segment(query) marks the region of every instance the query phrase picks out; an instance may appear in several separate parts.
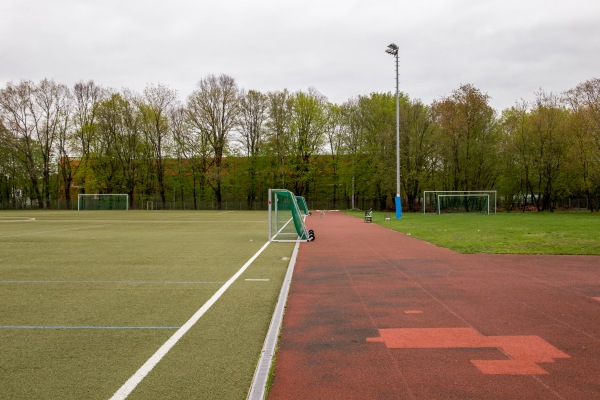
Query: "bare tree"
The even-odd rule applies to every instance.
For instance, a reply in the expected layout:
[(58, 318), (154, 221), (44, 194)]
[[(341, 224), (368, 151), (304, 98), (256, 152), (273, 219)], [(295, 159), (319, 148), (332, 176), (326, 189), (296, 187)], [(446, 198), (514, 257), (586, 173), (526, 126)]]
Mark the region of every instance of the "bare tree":
[(30, 198), (38, 203), (39, 208), (43, 208), (43, 202), (39, 186), (39, 179), (41, 170), (39, 160), (37, 148), (35, 145), (36, 137), (34, 116), (32, 112), (32, 100), (33, 92), (36, 90), (35, 85), (32, 81), (22, 81), (18, 84), (8, 83), (6, 87), (0, 91), (0, 117), (9, 135), (9, 143), (14, 147), (18, 162), (20, 163), (25, 170), (30, 182)]
[(213, 159), (208, 181), (214, 192), (219, 210), (222, 206), (222, 186), (223, 158), (229, 144), (229, 135), (236, 125), (239, 108), (239, 91), (234, 78), (227, 75), (209, 75), (208, 77), (199, 81), (197, 88), (188, 98), (188, 109), (190, 121), (210, 145)]
[[(33, 198), (37, 199), (39, 208), (50, 208), (50, 197), (51, 171), (56, 141), (59, 134), (66, 134), (67, 125), (69, 114), (68, 104), (69, 100), (67, 87), (45, 79), (37, 85), (30, 81), (23, 81), (17, 85), (9, 83), (0, 95), (0, 105), (3, 120), (13, 137), (12, 143), (16, 146), (21, 162), (28, 172), (31, 182)], [(40, 175), (42, 187), (39, 187)]]
[(196, 177), (194, 173), (194, 163), (193, 138), (192, 131), (188, 122), (188, 117), (187, 110), (183, 107), (177, 107), (172, 110), (169, 118), (173, 139), (173, 151), (177, 160), (177, 175), (179, 186), (179, 190), (183, 209), (185, 194), (185, 185), (186, 175), (191, 174), (193, 183), (191, 188), (194, 201), (194, 209), (197, 209), (196, 194)]
[(326, 135), (328, 148), (327, 150), (331, 156), (331, 171), (333, 192), (332, 195), (332, 203), (334, 208), (337, 208), (339, 182), (340, 178), (339, 174), (340, 164), (340, 156), (343, 151), (344, 140), (346, 136), (346, 131), (347, 127), (344, 123), (343, 114), (343, 107), (329, 103), (326, 108), (327, 119), (326, 128)]
[(251, 90), (246, 93), (241, 93), (239, 120), (239, 130), (249, 163), (248, 170), (248, 177), (247, 196), (248, 206), (251, 210), (257, 196), (257, 163), (259, 154), (262, 149), (262, 145), (264, 140), (264, 127), (267, 117), (268, 100), (267, 96), (257, 91)]
[[(93, 140), (96, 129), (98, 103), (105, 98), (107, 91), (97, 85), (91, 80), (84, 82), (82, 81), (75, 84), (72, 92), (74, 100), (73, 108), (72, 125), (74, 133), (74, 150), (79, 158), (78, 162), (71, 162), (72, 173), (75, 174), (81, 171), (83, 172), (82, 180), (84, 184), (87, 179), (88, 171), (90, 167), (88, 164), (90, 153), (90, 145)], [(85, 185), (81, 185), (84, 193), (85, 193)]]
[(177, 104), (177, 92), (161, 84), (157, 85), (148, 85), (144, 91), (144, 96), (138, 103), (138, 107), (141, 113), (144, 124), (144, 132), (153, 150), (157, 174), (159, 192), (161, 197), (162, 206), (164, 209), (166, 205), (165, 182), (165, 164), (164, 160), (170, 139), (169, 115)]
[(267, 140), (270, 152), (276, 159), (276, 163), (275, 167), (278, 177), (273, 180), (281, 187), (286, 188), (286, 161), (290, 151), (290, 128), (292, 113), (292, 99), (290, 93), (286, 90), (278, 92), (272, 92), (268, 93), (268, 120), (266, 124), (267, 130)]
[(71, 209), (71, 186), (74, 178), (74, 174), (78, 166), (73, 157), (75, 140), (72, 128), (72, 117), (73, 97), (69, 89), (63, 85), (64, 95), (62, 99), (64, 106), (62, 113), (63, 114), (59, 121), (56, 138), (56, 144), (59, 158), (58, 167), (58, 173), (66, 203), (67, 209)]
[(52, 162), (52, 158), (54, 154), (54, 146), (60, 135), (66, 135), (69, 113), (69, 90), (65, 85), (56, 83), (50, 80), (44, 79), (39, 84), (33, 94), (31, 107), (39, 151), (42, 158), (42, 190), (45, 208), (50, 208), (50, 183)]
[(588, 199), (588, 207), (592, 212), (597, 206), (594, 202), (594, 197), (598, 195), (600, 184), (600, 78), (589, 80), (566, 92), (566, 103), (570, 106), (572, 113), (571, 131), (573, 136), (571, 151), (575, 153), (573, 160), (579, 167), (581, 178), (580, 188)]

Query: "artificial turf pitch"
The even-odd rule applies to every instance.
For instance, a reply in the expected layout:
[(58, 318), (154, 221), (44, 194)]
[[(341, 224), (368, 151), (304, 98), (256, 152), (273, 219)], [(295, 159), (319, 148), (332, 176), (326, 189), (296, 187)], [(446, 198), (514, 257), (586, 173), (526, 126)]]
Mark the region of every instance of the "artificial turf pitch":
[[(267, 239), (267, 215), (263, 212), (203, 212), (20, 211), (0, 213), (0, 380), (2, 397), (17, 399), (53, 398), (70, 399), (108, 399), (143, 363), (264, 245)], [(206, 398), (221, 399), (244, 398), (248, 390), (293, 248), (291, 243), (272, 243), (139, 384), (128, 398)]]

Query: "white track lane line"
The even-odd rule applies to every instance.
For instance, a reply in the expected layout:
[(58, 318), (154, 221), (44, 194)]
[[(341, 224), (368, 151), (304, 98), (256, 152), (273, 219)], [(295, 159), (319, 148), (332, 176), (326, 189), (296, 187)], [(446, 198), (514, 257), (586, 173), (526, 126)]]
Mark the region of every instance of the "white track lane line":
[(111, 400), (121, 400), (126, 398), (137, 386), (144, 378), (161, 360), (171, 349), (189, 330), (215, 303), (225, 292), (268, 246), (271, 242), (266, 242), (257, 253), (252, 256), (213, 296), (179, 329), (138, 369), (138, 371), (127, 380), (123, 385), (111, 398)]

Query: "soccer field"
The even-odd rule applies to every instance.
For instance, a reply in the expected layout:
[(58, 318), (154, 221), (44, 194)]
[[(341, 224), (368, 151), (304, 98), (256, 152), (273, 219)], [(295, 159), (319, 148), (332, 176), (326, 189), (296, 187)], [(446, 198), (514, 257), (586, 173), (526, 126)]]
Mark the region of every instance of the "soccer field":
[[(236, 212), (52, 211), (0, 212), (0, 378), (3, 398), (20, 399), (105, 399), (110, 397), (229, 280), (266, 244), (268, 223), (266, 212)], [(131, 392), (129, 398), (189, 398), (240, 399), (246, 396), (293, 249), (293, 243), (271, 243), (214, 304), (181, 338)]]

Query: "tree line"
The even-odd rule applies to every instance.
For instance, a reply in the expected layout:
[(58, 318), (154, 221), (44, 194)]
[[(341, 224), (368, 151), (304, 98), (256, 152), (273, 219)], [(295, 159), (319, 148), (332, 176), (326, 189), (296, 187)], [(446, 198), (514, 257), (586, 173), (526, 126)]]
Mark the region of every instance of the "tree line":
[[(185, 101), (180, 100), (175, 90), (161, 84), (149, 84), (141, 93), (105, 88), (92, 81), (78, 82), (72, 88), (52, 80), (9, 82), (0, 91), (0, 207), (5, 208), (37, 207), (41, 208), (72, 207), (77, 193), (128, 193), (132, 209), (140, 206), (142, 199), (151, 199), (165, 208), (167, 203), (198, 209), (202, 202), (211, 201), (219, 208), (227, 201), (240, 201), (251, 209), (264, 206), (267, 188), (285, 188), (327, 207), (393, 209), (396, 184), (396, 99), (393, 93), (373, 93), (352, 98), (342, 104), (334, 104), (314, 88), (296, 92), (285, 90), (264, 93), (240, 88), (233, 76), (210, 75), (200, 80)], [(574, 197), (586, 199), (586, 207), (593, 210), (600, 193), (600, 79), (591, 79), (561, 94), (539, 91), (532, 102), (521, 101), (499, 113), (490, 106), (490, 96), (468, 83), (429, 105), (400, 93), (401, 193), (405, 210), (420, 211), (422, 190), (496, 190), (505, 209), (555, 210), (562, 200)]]

